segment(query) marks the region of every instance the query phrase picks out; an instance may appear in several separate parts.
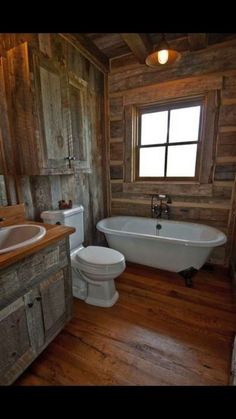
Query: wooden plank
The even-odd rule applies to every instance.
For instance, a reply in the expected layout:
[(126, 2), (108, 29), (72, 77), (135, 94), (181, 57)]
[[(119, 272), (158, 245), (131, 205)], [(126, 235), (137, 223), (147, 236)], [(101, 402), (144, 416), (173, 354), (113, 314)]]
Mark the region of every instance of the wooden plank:
[(228, 90), (223, 89), (221, 93), (221, 104), (224, 105), (228, 105), (235, 104), (236, 102), (236, 89)]
[(182, 55), (181, 59), (175, 66), (171, 66), (163, 72), (163, 68), (152, 69), (140, 65), (138, 69), (111, 74), (110, 79), (110, 93), (120, 92), (120, 94), (129, 89), (147, 86), (153, 84), (179, 79), (183, 77), (190, 77), (203, 75), (211, 73), (222, 73), (228, 71), (235, 71), (236, 50), (235, 46), (236, 44), (235, 40), (224, 45), (208, 47), (208, 48), (197, 51), (190, 52)]
[(84, 303), (76, 299), (74, 303), (74, 315), (71, 321), (37, 360), (15, 384), (22, 385), (32, 382), (33, 385), (44, 385), (45, 381), (55, 385), (190, 385), (228, 385), (232, 343), (236, 331), (235, 316), (235, 306), (231, 298), (230, 283), (226, 274), (219, 270), (216, 266), (212, 272), (202, 270), (197, 273), (194, 290), (185, 287), (182, 279), (176, 274), (144, 267), (140, 265), (128, 264), (126, 271), (122, 274), (116, 284), (120, 297), (116, 304), (107, 311)]
[(152, 52), (153, 46), (151, 41), (147, 34), (143, 33), (121, 33), (122, 38), (126, 43), (132, 52), (141, 64), (144, 64), (147, 57), (150, 52)]
[(127, 105), (124, 110), (125, 116), (125, 126), (124, 139), (125, 143), (124, 158), (125, 159), (124, 164), (124, 178), (125, 182), (131, 182), (134, 180), (135, 172), (135, 157), (136, 137), (137, 133), (136, 120), (137, 112), (136, 108), (132, 105)]
[(43, 317), (44, 321), (45, 333), (47, 334), (50, 330), (60, 318), (64, 315), (65, 311), (65, 300), (64, 279), (64, 275), (62, 270), (61, 270), (43, 281), (40, 285), (40, 292), (42, 299)]
[(219, 119), (219, 126), (229, 126), (234, 124), (236, 119), (236, 103), (233, 103), (235, 104), (221, 106), (220, 110)]
[(206, 76), (202, 76), (194, 77), (190, 77), (179, 80), (169, 81), (165, 81), (162, 83), (153, 83), (149, 86), (143, 87), (139, 87), (122, 92), (124, 105), (139, 104), (143, 104), (148, 103), (181, 97), (196, 94), (196, 95), (205, 93), (210, 90), (214, 90), (222, 88), (222, 75), (216, 75)]
[(52, 53), (51, 38), (51, 34), (49, 33), (38, 33), (39, 45), (39, 47), (40, 51), (49, 57), (52, 57)]
[(113, 179), (123, 179), (123, 166), (119, 165), (120, 166), (115, 166), (115, 165), (110, 167), (110, 178)]
[(9, 93), (11, 97), (11, 101), (10, 105), (14, 112), (10, 112), (13, 138), (15, 147), (16, 156), (21, 155), (21, 159), (15, 159), (16, 173), (37, 173), (39, 169), (39, 158), (33, 159), (32, 158), (35, 154), (35, 148), (38, 156), (38, 145), (39, 131), (38, 120), (36, 116), (38, 109), (35, 108), (35, 100), (33, 82), (30, 76), (31, 69), (30, 49), (28, 43), (25, 42), (7, 51), (7, 55), (9, 74)]
[(116, 193), (122, 193), (123, 191), (123, 183), (119, 181), (120, 182), (115, 182), (114, 179), (111, 183), (111, 192), (114, 197), (115, 192)]
[(110, 124), (110, 138), (112, 138), (123, 137), (124, 133), (124, 124), (123, 120), (119, 120), (117, 121), (111, 121)]
[(232, 356), (231, 363), (230, 381), (230, 385), (232, 386), (236, 386), (236, 334), (235, 336), (233, 346)]
[(208, 47), (207, 46), (207, 42), (208, 38), (206, 33), (188, 33), (188, 40), (190, 47), (190, 51), (193, 51)]
[(116, 142), (114, 143), (110, 143), (110, 157), (111, 161), (118, 160), (123, 161), (124, 147), (124, 146), (123, 142)]
[(234, 125), (230, 126), (220, 126), (219, 129), (219, 133), (231, 133), (236, 132), (236, 126)]
[(213, 176), (213, 170), (216, 151), (217, 130), (217, 126), (219, 109), (219, 90), (212, 90), (207, 93), (205, 98), (206, 102), (205, 115), (204, 114), (205, 120), (203, 123), (203, 131), (204, 129), (203, 139), (201, 147), (201, 155), (200, 168), (199, 181), (202, 183), (207, 183), (212, 182)]
[(124, 141), (124, 137), (122, 136), (123, 137), (110, 138), (110, 144), (123, 142)]
[(110, 160), (110, 166), (119, 166), (123, 164), (123, 160), (119, 160), (121, 161), (117, 160), (113, 160), (115, 161)]
[[(171, 207), (184, 207), (189, 208), (194, 207), (199, 208), (220, 209), (228, 210), (232, 207), (230, 207), (230, 203), (222, 203), (220, 202), (216, 203), (192, 202), (182, 202), (178, 201), (180, 202), (172, 202)], [(134, 200), (127, 198), (112, 198), (112, 202), (123, 203), (134, 203), (134, 201)], [(145, 205), (149, 205), (150, 207), (150, 200), (138, 199), (135, 202), (135, 203)]]
[(229, 180), (231, 181), (235, 179), (236, 168), (236, 164), (222, 164), (216, 166), (215, 169), (214, 179), (217, 180)]
[(234, 182), (230, 181), (232, 182), (228, 181), (214, 181), (214, 186), (218, 186), (224, 188), (229, 188), (233, 189), (232, 188), (234, 184)]
[(0, 221), (0, 225), (2, 226), (6, 226), (14, 224), (16, 222), (24, 222), (25, 220), (25, 208), (24, 204), (18, 204), (16, 205), (7, 206), (3, 207), (0, 207), (0, 217), (4, 219), (3, 221)]
[(14, 143), (13, 145), (12, 140), (12, 128), (10, 115), (9, 108), (9, 98), (8, 96), (9, 90), (7, 72), (7, 61), (4, 57), (0, 57), (0, 89), (1, 93), (0, 98), (1, 128), (2, 147), (1, 154), (4, 161), (4, 175), (11, 174), (15, 174), (15, 160), (16, 160)]
[(96, 46), (90, 39), (83, 34), (81, 33), (60, 33), (59, 35), (68, 42), (72, 45), (96, 66), (97, 68), (105, 73), (109, 72), (109, 60)]
[(114, 98), (109, 98), (109, 104), (110, 116), (110, 120), (115, 117), (120, 119), (121, 121), (123, 118), (123, 96), (119, 96)]
[(227, 151), (228, 153), (226, 154), (230, 154), (230, 152), (233, 154), (235, 154), (234, 156), (228, 156), (230, 155), (222, 156), (218, 156), (216, 159), (216, 164), (234, 163), (236, 163), (236, 154), (234, 151), (236, 148), (236, 147), (231, 147), (230, 150), (228, 148)]
[(124, 182), (124, 192), (129, 193), (144, 193), (149, 195), (159, 193), (166, 193), (170, 195), (189, 196), (201, 196), (212, 197), (212, 184), (202, 184), (204, 185), (187, 183), (182, 184), (172, 183), (162, 182), (156, 183), (158, 182)]

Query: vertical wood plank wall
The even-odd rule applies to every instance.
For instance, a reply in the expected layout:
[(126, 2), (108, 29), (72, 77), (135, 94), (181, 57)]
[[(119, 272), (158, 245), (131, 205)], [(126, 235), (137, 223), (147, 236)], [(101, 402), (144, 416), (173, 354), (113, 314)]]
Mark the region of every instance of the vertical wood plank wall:
[[(85, 223), (85, 244), (94, 243), (102, 239), (96, 229), (96, 222), (107, 214), (107, 206), (105, 166), (104, 154), (107, 147), (104, 138), (104, 75), (91, 63), (63, 38), (58, 34), (11, 33), (0, 34), (0, 53), (4, 56), (7, 50), (14, 47), (19, 44), (26, 41), (35, 49), (47, 54), (53, 60), (58, 60), (65, 63), (68, 70), (88, 83), (89, 96), (87, 105), (89, 112), (89, 150), (91, 150), (91, 166), (90, 170), (78, 171), (73, 175), (39, 176), (23, 176), (18, 179), (21, 191), (21, 201), (25, 203), (28, 218), (39, 220), (41, 211), (48, 209), (57, 209), (59, 200), (72, 200), (74, 204), (82, 204), (85, 209), (84, 217)], [(10, 159), (11, 155), (6, 157)]]
[[(111, 215), (125, 215), (150, 216), (150, 207), (151, 193), (169, 193), (172, 197), (171, 218), (175, 220), (183, 220), (211, 225), (224, 231), (228, 237), (227, 245), (215, 249), (209, 261), (228, 266), (233, 240), (233, 230), (235, 214), (236, 137), (236, 41), (219, 46), (213, 46), (203, 50), (185, 53), (179, 62), (165, 70), (161, 69), (152, 69), (134, 62), (125, 61), (125, 57), (111, 60), (111, 72), (109, 76), (110, 135), (110, 163)], [(147, 182), (142, 184), (138, 182), (126, 182), (125, 173), (127, 162), (125, 156), (128, 138), (126, 138), (127, 127), (125, 121), (125, 115), (128, 105), (153, 102), (167, 98), (176, 98), (195, 94), (200, 91), (206, 93), (213, 90), (217, 90), (219, 99), (219, 103), (214, 144), (212, 173), (210, 183), (198, 184), (161, 183)]]

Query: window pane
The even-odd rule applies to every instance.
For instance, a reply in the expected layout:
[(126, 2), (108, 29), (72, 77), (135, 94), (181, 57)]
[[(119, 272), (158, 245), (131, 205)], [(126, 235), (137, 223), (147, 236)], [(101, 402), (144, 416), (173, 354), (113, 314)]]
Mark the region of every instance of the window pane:
[(164, 171), (165, 151), (165, 147), (149, 147), (151, 148), (146, 148), (140, 149), (140, 155), (139, 168), (140, 168), (139, 172), (139, 176), (151, 177), (164, 176)]
[(170, 125), (169, 138), (169, 142), (197, 141), (198, 139), (199, 126), (200, 114), (200, 105), (191, 107), (176, 109), (170, 111)]
[(165, 143), (167, 139), (167, 124), (168, 112), (163, 110), (162, 112), (158, 112), (143, 114), (141, 116), (141, 145), (145, 145), (159, 143)]
[(195, 175), (196, 160), (197, 150), (197, 144), (192, 145), (168, 146), (167, 171), (167, 176), (180, 177), (194, 177)]

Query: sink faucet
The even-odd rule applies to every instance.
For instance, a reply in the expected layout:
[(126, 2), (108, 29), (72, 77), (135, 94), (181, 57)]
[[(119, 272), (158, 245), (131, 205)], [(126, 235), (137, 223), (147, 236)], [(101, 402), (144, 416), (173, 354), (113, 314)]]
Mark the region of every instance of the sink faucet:
[[(170, 208), (168, 204), (172, 203), (172, 201), (170, 197), (168, 195), (164, 194), (159, 194), (155, 195), (152, 195), (151, 203), (151, 207), (152, 217), (154, 216), (157, 218), (162, 218), (163, 214), (166, 215), (167, 219), (169, 219), (170, 213)], [(163, 200), (166, 200), (166, 202), (163, 202)]]

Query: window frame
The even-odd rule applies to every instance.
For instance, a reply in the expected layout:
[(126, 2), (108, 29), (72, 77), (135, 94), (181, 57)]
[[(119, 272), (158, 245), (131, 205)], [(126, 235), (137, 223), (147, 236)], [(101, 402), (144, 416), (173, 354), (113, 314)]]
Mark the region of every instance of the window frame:
[[(160, 181), (164, 182), (173, 181), (186, 181), (188, 182), (199, 181), (200, 173), (202, 150), (205, 117), (206, 111), (206, 101), (204, 95), (199, 95), (199, 96), (169, 100), (159, 103), (141, 105), (137, 107), (136, 118), (136, 143), (134, 160), (135, 158), (135, 181)], [(170, 110), (191, 107), (193, 106), (200, 106), (200, 112), (198, 136), (198, 141), (186, 141), (169, 143)], [(188, 145), (190, 144), (197, 144), (196, 162), (195, 169), (195, 176), (166, 176), (167, 168), (168, 148), (174, 146)], [(165, 143), (159, 143), (147, 145), (141, 145), (141, 116), (144, 114), (156, 112), (160, 112), (161, 111), (168, 111), (167, 139)], [(165, 146), (165, 155), (164, 172), (165, 176), (139, 176), (140, 149), (154, 147), (162, 147)]]

